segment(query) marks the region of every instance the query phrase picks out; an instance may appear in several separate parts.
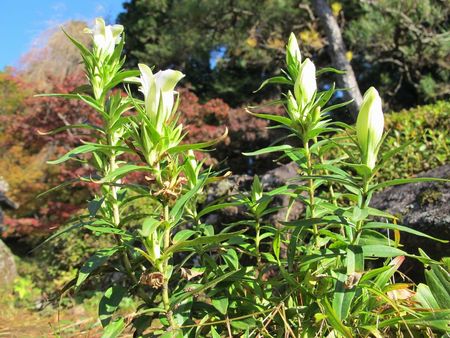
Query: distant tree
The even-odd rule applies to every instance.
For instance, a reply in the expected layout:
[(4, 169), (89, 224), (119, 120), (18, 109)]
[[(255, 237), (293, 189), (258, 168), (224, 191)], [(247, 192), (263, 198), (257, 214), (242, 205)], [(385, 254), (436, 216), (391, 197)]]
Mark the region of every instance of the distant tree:
[[(256, 94), (252, 94), (261, 81), (277, 73), (284, 57), (282, 49), (291, 30), (298, 36), (303, 54), (314, 59), (318, 66), (329, 66), (333, 62), (324, 50), (328, 43), (324, 27), (314, 14), (311, 0), (263, 0), (256, 2), (244, 0), (212, 0), (208, 1), (190, 0), (177, 1), (173, 0), (132, 0), (124, 3), (124, 12), (119, 15), (118, 21), (127, 27), (126, 45), (128, 62), (134, 65), (137, 61), (167, 67), (175, 67), (184, 71), (196, 94), (203, 100), (220, 97), (233, 107), (249, 101), (258, 101), (271, 96), (276, 92), (264, 91)], [(342, 33), (348, 51), (346, 55), (357, 75), (357, 80), (362, 92), (372, 83), (379, 88), (386, 102), (393, 108), (414, 105), (444, 97), (449, 93), (449, 51), (448, 15), (450, 8), (446, 0), (340, 0), (326, 2), (330, 7)], [(334, 76), (321, 79), (323, 85), (339, 79)], [(209, 63), (217, 56), (217, 62)]]
[[(37, 195), (68, 180), (74, 179), (89, 174), (83, 164), (74, 162), (58, 168), (46, 164), (47, 160), (58, 157), (67, 152), (68, 147), (79, 145), (81, 139), (89, 140), (89, 133), (76, 133), (69, 130), (58, 134), (45, 136), (38, 133), (51, 130), (69, 123), (79, 123), (87, 120), (94, 124), (99, 124), (98, 115), (94, 114), (86, 105), (77, 101), (65, 101), (52, 97), (38, 98), (30, 97), (22, 102), (23, 110), (16, 114), (4, 115), (2, 121), (4, 129), (0, 136), (0, 171), (10, 186), (10, 196), (20, 206), (11, 217), (6, 219), (7, 233), (12, 234), (23, 234), (45, 232), (64, 223), (71, 214), (78, 209), (79, 204), (88, 198), (91, 193), (85, 184), (81, 184), (69, 193), (55, 192), (41, 199), (36, 199)], [(60, 85), (57, 80), (45, 83), (53, 92), (69, 92), (84, 82), (84, 75), (79, 73), (65, 79)]]
[[(23, 108), (24, 101), (27, 97), (31, 95), (31, 86), (26, 83), (19, 77), (14, 75), (14, 69), (8, 69), (4, 72), (0, 72), (0, 96), (1, 100), (0, 109), (0, 120), (6, 116), (20, 112)], [(0, 123), (0, 133), (2, 129), (2, 127)]]
[(345, 73), (337, 76), (338, 84), (341, 88), (347, 88), (346, 95), (346, 99), (353, 100), (349, 105), (349, 110), (355, 122), (358, 115), (359, 109), (363, 99), (352, 67), (347, 57), (347, 50), (343, 40), (342, 33), (334, 13), (328, 4), (325, 0), (313, 0), (312, 3), (316, 13), (320, 20), (320, 21), (324, 28), (327, 38), (329, 54), (335, 68), (341, 70), (345, 71)]
[(202, 100), (219, 97), (223, 99), (229, 104), (236, 106), (252, 98), (256, 100), (267, 96), (267, 91), (256, 95), (252, 92), (259, 87), (261, 81), (279, 71), (284, 55), (285, 42), (291, 31), (315, 42), (301, 46), (306, 56), (321, 50), (320, 37), (308, 10), (301, 10), (304, 1), (288, 0), (263, 0), (256, 2), (244, 0), (212, 0), (208, 1), (188, 0), (181, 1), (169, 0), (157, 0), (153, 1), (134, 0), (124, 3), (125, 12), (119, 14), (118, 21), (127, 28), (126, 49), (129, 63), (134, 65), (137, 61), (150, 64), (157, 64), (161, 67), (175, 67), (184, 71), (187, 75), (187, 81), (192, 84), (193, 89)]
[(83, 33), (83, 29), (88, 25), (83, 21), (68, 21), (60, 27), (54, 27), (42, 33), (36, 40), (33, 46), (21, 59), (21, 68), (20, 72), (23, 79), (33, 84), (35, 88), (41, 91), (47, 91), (50, 85), (61, 84), (68, 77), (82, 72), (83, 70), (81, 62), (82, 60), (78, 50), (67, 38), (61, 28), (79, 41), (86, 45), (91, 44), (91, 37), (87, 34)]
[(353, 64), (359, 76), (358, 80), (364, 89), (371, 83), (379, 88), (387, 101), (391, 103), (392, 108), (398, 108), (407, 107), (449, 96), (450, 92), (450, 42), (449, 21), (450, 7), (447, 0), (394, 0), (364, 1), (355, 2), (345, 0), (343, 9), (349, 8), (344, 34), (347, 40), (347, 44), (353, 52)]

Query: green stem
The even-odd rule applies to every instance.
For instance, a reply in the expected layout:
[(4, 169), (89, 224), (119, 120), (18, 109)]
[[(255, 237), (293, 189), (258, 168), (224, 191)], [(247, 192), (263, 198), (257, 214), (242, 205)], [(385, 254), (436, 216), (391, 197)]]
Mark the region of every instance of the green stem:
[[(308, 184), (309, 206), (309, 218), (315, 218), (315, 196), (314, 179), (308, 179)], [(304, 140), (304, 146), (307, 162), (307, 172), (308, 176), (313, 176), (313, 171), (312, 158), (308, 140)], [(314, 223), (313, 228), (313, 234), (316, 245), (318, 246), (318, 225)]]
[[(176, 326), (170, 306), (169, 287), (169, 278), (167, 277), (168, 273), (169, 258), (165, 258), (162, 264), (163, 283), (162, 292), (162, 298), (164, 306), (166, 312), (166, 316), (169, 322), (171, 328), (174, 329)], [(164, 234), (164, 238), (163, 247), (165, 252), (169, 248), (170, 244), (170, 230), (171, 232), (169, 213), (169, 206), (167, 201), (164, 206), (164, 227), (165, 225)]]
[[(369, 179), (365, 178), (364, 176), (363, 181), (362, 192), (361, 199), (358, 204), (358, 206), (361, 210), (366, 208), (368, 205), (369, 201), (367, 192), (368, 192), (369, 183)], [(352, 244), (358, 244), (362, 231), (362, 227), (364, 223), (364, 220), (361, 220), (357, 222), (356, 227), (356, 233), (352, 242)]]
[(257, 269), (259, 269), (261, 265), (261, 261), (260, 244), (260, 223), (259, 218), (256, 218), (255, 231), (256, 232), (255, 237), (255, 251), (257, 263)]
[[(330, 181), (328, 184), (328, 185), (331, 201), (333, 205), (337, 207), (338, 205), (336, 196), (334, 192), (333, 185)], [(321, 147), (317, 146), (317, 150), (320, 155), (319, 156), (319, 160), (322, 165), (326, 164), (323, 156), (320, 152), (320, 148)], [(342, 225), (341, 224), (340, 232), (343, 236), (345, 233), (344, 226)], [(317, 144), (318, 140), (317, 141), (317, 137), (314, 138), (314, 143)], [(329, 171), (328, 170), (324, 170), (325, 174), (328, 175), (329, 173)]]
[[(128, 254), (128, 248), (127, 250), (122, 251), (121, 256), (122, 263), (128, 276), (129, 276), (134, 285), (138, 285), (137, 291), (138, 295), (143, 301), (147, 303), (152, 303), (150, 298), (139, 284), (139, 282), (134, 273)], [(118, 191), (118, 187), (112, 184), (110, 188), (111, 197), (111, 201), (113, 213), (113, 223), (115, 227), (119, 227), (120, 223), (120, 212), (118, 200), (117, 195)], [(114, 152), (110, 155), (109, 164), (109, 172), (112, 172), (117, 169), (116, 155)], [(122, 240), (119, 235), (115, 235), (115, 240), (119, 245), (124, 244)], [(110, 145), (112, 143), (110, 138), (108, 139)]]

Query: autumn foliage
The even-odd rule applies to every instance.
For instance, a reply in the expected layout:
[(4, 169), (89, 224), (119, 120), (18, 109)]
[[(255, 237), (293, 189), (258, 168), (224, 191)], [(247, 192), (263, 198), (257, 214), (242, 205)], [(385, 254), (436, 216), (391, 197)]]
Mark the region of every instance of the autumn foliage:
[[(0, 173), (10, 185), (9, 195), (19, 206), (18, 210), (11, 216), (5, 219), (6, 230), (3, 236), (44, 233), (53, 230), (66, 222), (92, 194), (91, 188), (86, 184), (80, 184), (69, 193), (63, 190), (52, 192), (40, 198), (36, 198), (40, 193), (65, 182), (91, 174), (83, 162), (68, 161), (64, 166), (47, 166), (46, 161), (59, 157), (83, 141), (88, 141), (90, 137), (89, 133), (78, 130), (68, 130), (52, 135), (43, 133), (70, 124), (76, 124), (88, 121), (91, 125), (99, 125), (98, 115), (78, 100), (64, 100), (54, 97), (32, 97), (38, 90), (24, 81), (20, 73), (4, 75), (0, 78), (4, 95), (8, 90), (8, 111), (1, 114), (2, 125), (0, 165)], [(180, 120), (189, 132), (185, 142), (201, 142), (220, 137), (228, 128), (228, 137), (212, 152), (207, 154), (207, 163), (233, 169), (236, 173), (248, 171), (248, 165), (240, 155), (242, 151), (253, 149), (258, 144), (268, 143), (268, 135), (265, 128), (266, 122), (253, 117), (242, 108), (232, 109), (222, 99), (213, 99), (201, 104), (195, 93), (185, 88), (180, 88)], [(62, 80), (47, 76), (46, 87), (51, 87), (51, 92), (69, 93), (84, 82), (84, 74), (76, 72)], [(27, 88), (26, 92), (19, 88)]]
[[(95, 115), (83, 104), (76, 101), (64, 102), (57, 98), (45, 97), (34, 97), (30, 96), (21, 102), (22, 110), (2, 115), (3, 133), (1, 140), (2, 153), (0, 157), (0, 172), (10, 186), (9, 196), (18, 203), (19, 208), (14, 216), (6, 219), (6, 234), (39, 232), (47, 231), (60, 225), (77, 209), (77, 205), (88, 197), (88, 191), (80, 186), (80, 190), (69, 194), (57, 192), (40, 199), (35, 198), (39, 193), (64, 182), (77, 177), (87, 175), (86, 170), (82, 163), (70, 164), (58, 168), (47, 165), (46, 161), (61, 155), (69, 148), (80, 144), (81, 140), (87, 140), (90, 135), (67, 131), (52, 136), (48, 135), (41, 135), (39, 132), (55, 129), (69, 123), (78, 123), (87, 120), (94, 124), (98, 122)], [(78, 86), (82, 81), (81, 73), (65, 78), (61, 84), (53, 83), (50, 77), (48, 81), (54, 91), (62, 91), (69, 92)]]

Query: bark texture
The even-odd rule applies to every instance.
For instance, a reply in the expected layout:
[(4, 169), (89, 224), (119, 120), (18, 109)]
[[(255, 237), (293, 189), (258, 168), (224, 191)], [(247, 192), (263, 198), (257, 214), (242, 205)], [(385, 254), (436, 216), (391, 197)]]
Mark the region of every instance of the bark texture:
[(342, 88), (349, 88), (346, 94), (348, 99), (352, 99), (354, 100), (348, 107), (348, 108), (353, 119), (356, 120), (362, 100), (362, 96), (352, 68), (350, 63), (346, 57), (346, 48), (342, 36), (340, 28), (326, 0), (313, 0), (312, 2), (315, 12), (324, 28), (329, 46), (329, 52), (334, 68), (345, 71), (346, 73), (338, 76), (338, 86)]

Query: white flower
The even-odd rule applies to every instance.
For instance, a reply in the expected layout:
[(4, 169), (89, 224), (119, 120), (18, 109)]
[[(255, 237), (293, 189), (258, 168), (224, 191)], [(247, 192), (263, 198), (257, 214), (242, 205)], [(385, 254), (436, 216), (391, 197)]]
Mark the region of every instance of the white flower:
[(384, 116), (382, 110), (382, 101), (377, 91), (374, 87), (370, 87), (365, 93), (356, 124), (357, 139), (362, 152), (362, 162), (372, 169), (375, 167), (379, 145), (382, 138), (384, 125)]
[(140, 91), (144, 94), (145, 100), (145, 110), (150, 119), (154, 124), (156, 130), (161, 131), (164, 123), (166, 123), (171, 116), (174, 104), (174, 89), (176, 85), (185, 75), (179, 71), (169, 70), (160, 71), (155, 74), (153, 74), (150, 68), (144, 64), (138, 64), (141, 74), (140, 80), (141, 84)]
[(95, 18), (95, 25), (93, 29), (85, 29), (86, 33), (92, 34), (95, 48), (101, 57), (106, 57), (112, 55), (114, 51), (115, 47), (121, 40), (121, 35), (124, 29), (123, 25), (110, 25), (106, 26), (103, 18)]
[(298, 104), (300, 110), (303, 111), (304, 107), (311, 101), (317, 89), (316, 76), (316, 70), (315, 66), (311, 60), (308, 58), (301, 64), (297, 78), (294, 85), (294, 94)]

